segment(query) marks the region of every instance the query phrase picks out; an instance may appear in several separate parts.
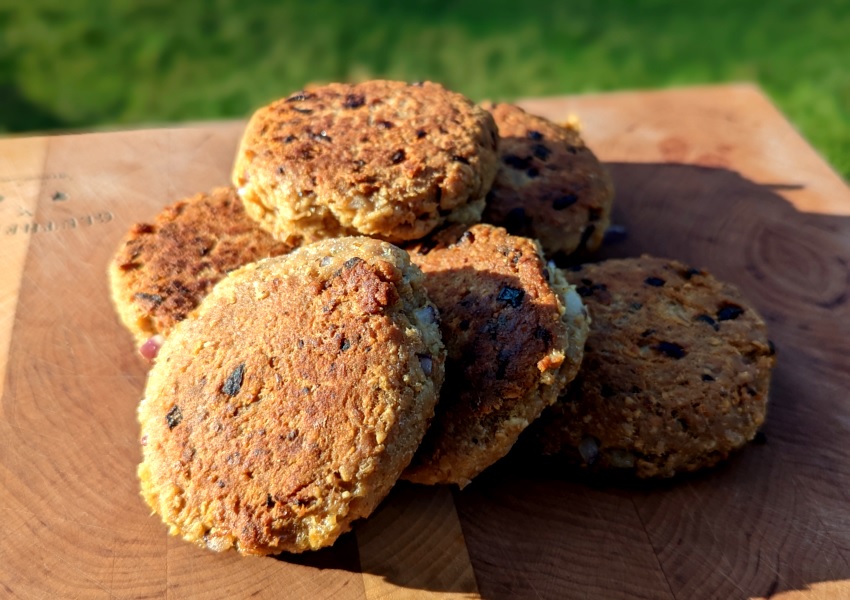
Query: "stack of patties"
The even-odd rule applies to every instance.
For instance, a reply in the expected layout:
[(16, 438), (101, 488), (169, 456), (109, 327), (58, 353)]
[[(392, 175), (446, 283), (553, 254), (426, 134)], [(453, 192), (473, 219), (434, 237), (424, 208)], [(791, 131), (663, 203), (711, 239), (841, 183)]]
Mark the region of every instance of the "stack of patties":
[[(434, 83), (369, 82), (310, 87), (258, 110), (248, 124), (235, 160), (232, 186), (177, 202), (148, 224), (133, 226), (109, 269), (117, 312), (153, 363), (139, 413), (144, 458), (139, 468), (143, 497), (178, 536), (215, 550), (234, 548), (247, 555), (327, 547), (356, 520), (368, 516), (400, 477), (419, 483), (465, 485), (508, 452), (524, 432), (534, 452), (587, 458), (599, 466), (631, 461), (640, 474), (651, 474), (645, 463), (657, 464), (659, 475), (714, 462), (752, 436), (763, 418), (770, 361), (754, 358), (752, 403), (739, 409), (704, 409), (727, 401), (728, 393), (703, 394), (698, 407), (676, 404), (675, 413), (703, 443), (688, 446), (672, 427), (638, 427), (645, 440), (638, 448), (598, 432), (624, 432), (625, 411), (611, 409), (586, 389), (590, 385), (620, 391), (626, 383), (614, 351), (598, 352), (577, 383), (587, 338), (596, 341), (592, 348), (620, 347), (619, 318), (604, 311), (598, 326), (582, 300), (598, 301), (600, 288), (555, 267), (553, 260), (573, 262), (597, 249), (609, 222), (614, 190), (609, 177), (574, 127), (558, 125), (508, 104), (479, 106)], [(672, 381), (649, 374), (642, 388), (667, 398)], [(673, 342), (648, 336), (648, 352), (670, 357)], [(723, 385), (736, 363), (725, 354), (712, 376)], [(664, 312), (646, 310), (638, 326), (661, 329)], [(732, 293), (717, 302), (734, 302), (758, 330), (758, 316)], [(741, 348), (738, 329), (718, 354)], [(667, 420), (664, 406), (652, 414)]]
[[(139, 411), (144, 459), (139, 469), (143, 497), (178, 536), (216, 550), (234, 548), (249, 555), (314, 549), (329, 545), (358, 518), (368, 516), (400, 476), (423, 482), (464, 484), (509, 451), (523, 429), (557, 398), (579, 369), (588, 320), (579, 296), (557, 271), (549, 269), (538, 242), (489, 225), (479, 225), (486, 198), (502, 168), (497, 125), (489, 112), (439, 85), (377, 81), (354, 85), (334, 84), (301, 91), (257, 111), (246, 129), (234, 166), (233, 186), (174, 204), (151, 223), (133, 227), (110, 268), (113, 294), (120, 315), (148, 357), (156, 357)], [(415, 260), (393, 244), (416, 245)], [(442, 386), (447, 368), (453, 383)], [(444, 401), (434, 417), (441, 388)]]

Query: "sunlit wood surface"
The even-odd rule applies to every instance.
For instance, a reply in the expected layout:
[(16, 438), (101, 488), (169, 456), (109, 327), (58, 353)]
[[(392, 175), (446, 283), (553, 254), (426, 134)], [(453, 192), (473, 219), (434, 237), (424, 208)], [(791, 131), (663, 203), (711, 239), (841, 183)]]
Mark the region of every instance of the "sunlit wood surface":
[(546, 467), (509, 463), (490, 470), (463, 491), (399, 486), (374, 516), (326, 551), (308, 555), (256, 559), (208, 552), (171, 537), (139, 498), (135, 469), (140, 457), (134, 409), (144, 387), (146, 369), (111, 309), (105, 272), (110, 255), (131, 223), (150, 219), (170, 201), (225, 183), (243, 122), (212, 123), (179, 128), (0, 140), (0, 519), (0, 596), (28, 598), (465, 598), (850, 598), (850, 194), (847, 187), (755, 87), (742, 85), (654, 92), (528, 100), (527, 108), (558, 120), (577, 114), (588, 142), (609, 166), (618, 187), (614, 223), (625, 227), (627, 239), (605, 248), (601, 256), (664, 255), (704, 268), (738, 285), (766, 317), (779, 352), (764, 445), (751, 446), (729, 463), (709, 473), (656, 485), (624, 486), (580, 481)]

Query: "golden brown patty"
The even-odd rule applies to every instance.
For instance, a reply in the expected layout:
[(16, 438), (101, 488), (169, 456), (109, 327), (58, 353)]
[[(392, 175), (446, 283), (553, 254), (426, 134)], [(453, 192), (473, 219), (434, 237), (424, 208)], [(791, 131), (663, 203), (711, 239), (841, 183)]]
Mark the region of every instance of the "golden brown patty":
[(492, 113), (500, 133), (500, 164), (496, 179), (488, 196), (483, 220), (507, 228), (510, 233), (539, 239), (545, 253), (549, 256), (595, 251), (598, 247), (609, 224), (614, 191), (610, 176), (581, 138), (576, 129), (560, 126), (544, 118), (529, 114), (515, 105), (484, 103), (483, 107)]
[(256, 260), (289, 252), (293, 246), (275, 240), (246, 215), (241, 202), (232, 187), (223, 187), (179, 201), (163, 210), (151, 224), (143, 223), (134, 225), (122, 242), (109, 267), (110, 282), (114, 304), (123, 323), (140, 343), (157, 334), (167, 335), (176, 323), (184, 319), (200, 302), (218, 281), (230, 271)]
[(302, 91), (257, 110), (246, 129), (232, 175), (249, 214), (282, 239), (311, 240), (361, 233), (394, 242), (419, 239), (445, 221), (471, 223), (480, 220), (485, 195), (496, 175), (498, 138), (492, 116), (464, 97), (433, 83), (411, 84), (389, 81), (370, 81), (358, 84), (331, 84)]
[(611, 260), (565, 272), (571, 283), (577, 285), (593, 317), (581, 372), (564, 396), (530, 429), (545, 454), (560, 454), (584, 466), (625, 469), (641, 477), (664, 477), (713, 465), (753, 438), (765, 418), (770, 374), (776, 359), (763, 320), (733, 286), (720, 282), (707, 273), (673, 261), (645, 256), (638, 259)]
[(465, 232), (454, 245), (423, 246), (411, 252), (411, 259), (423, 269), (427, 291), (440, 310), (441, 328), (448, 353), (447, 376), (435, 419), (404, 478), (425, 484), (454, 483), (462, 486), (509, 451), (523, 429), (549, 405), (578, 371), (587, 330), (587, 318), (580, 298), (557, 271), (548, 271), (536, 241), (508, 235), (504, 229), (478, 224)]
[(144, 459), (139, 468), (143, 497), (178, 536), (214, 550), (234, 548), (245, 554), (296, 552), (330, 545), (355, 519), (367, 516), (387, 493), (411, 459), (432, 416), (444, 372), (445, 351), (441, 343), (435, 308), (427, 298), (419, 269), (411, 265), (404, 250), (369, 238), (341, 238), (310, 245), (285, 256), (248, 265), (224, 278), (189, 318), (178, 324), (160, 351), (138, 411)]

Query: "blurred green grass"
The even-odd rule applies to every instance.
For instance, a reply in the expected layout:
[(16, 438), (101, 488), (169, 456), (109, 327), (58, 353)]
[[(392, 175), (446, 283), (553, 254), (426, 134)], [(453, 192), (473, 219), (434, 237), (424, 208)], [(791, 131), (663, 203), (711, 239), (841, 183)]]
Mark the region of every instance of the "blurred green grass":
[(0, 0), (0, 131), (14, 132), (247, 116), (255, 107), (313, 81), (356, 80), (371, 77), (437, 80), (476, 99), (518, 97), (748, 80), (757, 82), (844, 177), (850, 179), (850, 0), (718, 0), (714, 2), (549, 0), (523, 5), (516, 1), (452, 2), (432, 0), (336, 2), (329, 0), (302, 2), (270, 2), (259, 0), (113, 0)]

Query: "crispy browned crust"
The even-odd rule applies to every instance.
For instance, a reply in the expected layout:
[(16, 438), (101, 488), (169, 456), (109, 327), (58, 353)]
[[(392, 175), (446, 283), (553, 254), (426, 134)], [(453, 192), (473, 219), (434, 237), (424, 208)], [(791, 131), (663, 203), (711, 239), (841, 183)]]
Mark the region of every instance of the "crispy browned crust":
[(570, 293), (566, 286), (549, 282), (553, 274), (548, 271), (536, 241), (508, 235), (505, 230), (488, 225), (474, 225), (450, 245), (451, 233), (440, 234), (437, 248), (426, 242), (411, 251), (411, 259), (423, 269), (427, 291), (440, 310), (442, 334), (448, 351), (447, 378), (433, 423), (404, 478), (423, 484), (454, 483), (462, 486), (509, 451), (522, 430), (553, 402), (566, 383), (574, 378), (580, 363), (588, 322), (578, 295), (572, 291), (571, 312), (566, 310), (565, 295)]
[(641, 477), (665, 477), (714, 465), (753, 438), (765, 418), (770, 376), (775, 359), (764, 321), (734, 286), (721, 282), (705, 272), (673, 261), (645, 256), (633, 259), (611, 260), (564, 272), (583, 296), (593, 317), (582, 370), (567, 392), (530, 430), (545, 454), (559, 454), (582, 465), (597, 468), (618, 468)]
[(418, 447), (433, 412), (444, 371), (445, 352), (440, 339), (435, 307), (427, 300), (420, 271), (409, 263), (406, 253), (385, 243), (363, 237), (324, 241), (283, 256), (248, 265), (221, 281), (191, 317), (179, 324), (160, 350), (139, 409), (143, 450), (139, 473), (144, 498), (171, 528), (172, 533), (215, 550), (234, 548), (245, 554), (296, 552), (330, 545), (355, 519), (367, 516), (390, 489)]
[(609, 224), (614, 191), (610, 176), (581, 138), (576, 129), (560, 126), (544, 118), (529, 114), (515, 105), (483, 103), (483, 107), (493, 114), (500, 136), (500, 165), (484, 211), (483, 221), (506, 227), (510, 233), (539, 239), (547, 256), (589, 252), (597, 249)]
[(361, 233), (396, 243), (420, 238), (445, 221), (471, 223), (480, 220), (485, 195), (496, 175), (498, 138), (492, 116), (464, 97), (435, 83), (409, 84), (391, 81), (372, 81), (356, 84), (334, 84), (310, 88), (257, 110), (249, 122), (236, 158), (233, 179), (250, 215), (280, 238), (312, 240)]
[(256, 260), (289, 252), (293, 245), (277, 241), (246, 215), (241, 202), (232, 187), (222, 187), (175, 203), (164, 209), (152, 223), (135, 223), (121, 243), (109, 269), (113, 301), (123, 323), (140, 343), (157, 334), (166, 336), (176, 323), (184, 319), (200, 302), (218, 281), (230, 271)]

